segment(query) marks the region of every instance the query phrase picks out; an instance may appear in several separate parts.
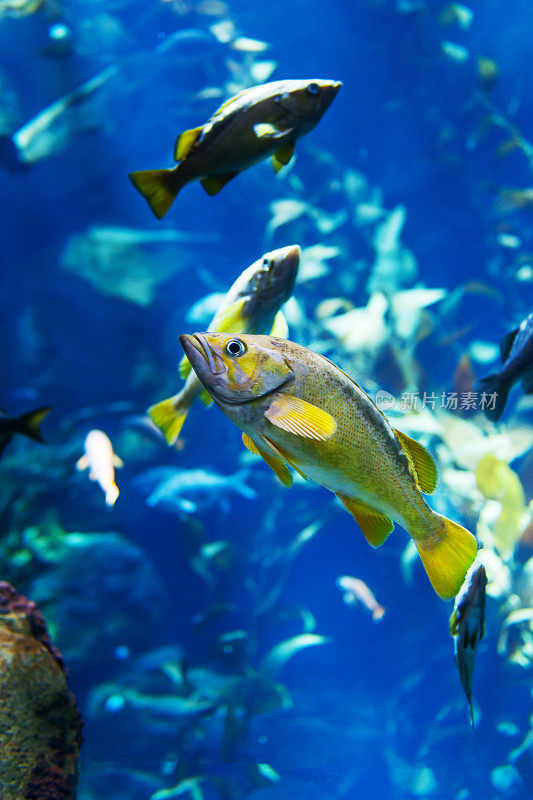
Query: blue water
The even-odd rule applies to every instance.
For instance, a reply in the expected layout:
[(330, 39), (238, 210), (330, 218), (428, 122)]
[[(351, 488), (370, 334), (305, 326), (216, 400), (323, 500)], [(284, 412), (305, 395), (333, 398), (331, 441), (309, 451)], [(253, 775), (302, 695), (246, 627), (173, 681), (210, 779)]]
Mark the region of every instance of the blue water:
[[(497, 645), (512, 592), (488, 599), (486, 636), (478, 650), (474, 684), (476, 727), (471, 731), (447, 625), (452, 606), (435, 596), (419, 562), (406, 584), (399, 563), (409, 537), (398, 528), (378, 552), (369, 547), (355, 524), (323, 488), (298, 483), (289, 491), (274, 481), (265, 465), (253, 463), (247, 481), (258, 493), (254, 502), (233, 494), (187, 518), (148, 505), (132, 484), (143, 471), (158, 464), (235, 473), (243, 456), (239, 431), (217, 410), (194, 406), (183, 430), (183, 449), (169, 449), (139, 422), (149, 405), (178, 390), (179, 334), (196, 329), (186, 319), (191, 305), (208, 293), (225, 290), (245, 267), (274, 246), (327, 244), (341, 249), (327, 275), (298, 285), (295, 293), (308, 323), (294, 333), (305, 346), (325, 340), (314, 311), (325, 298), (343, 297), (359, 308), (369, 301), (368, 277), (373, 259), (371, 237), (353, 220), (354, 206), (338, 187), (350, 170), (362, 176), (382, 209), (406, 208), (401, 243), (416, 259), (417, 276), (390, 289), (420, 284), (449, 290), (475, 282), (482, 290), (466, 294), (450, 313), (431, 308), (431, 330), (415, 350), (420, 391), (449, 391), (459, 358), (478, 339), (494, 344), (531, 311), (531, 278), (516, 278), (532, 261), (531, 203), (502, 209), (501, 189), (531, 187), (532, 163), (520, 147), (501, 154), (512, 126), (527, 141), (533, 130), (532, 7), (527, 0), (468, 2), (474, 16), (468, 29), (439, 21), (447, 2), (416, 0), (229, 2), (210, 16), (198, 2), (64, 0), (21, 19), (0, 18), (0, 132), (8, 136), (47, 106), (113, 64), (118, 71), (77, 114), (61, 145), (54, 130), (46, 155), (21, 169), (5, 169), (0, 180), (2, 261), (0, 272), (0, 406), (12, 414), (49, 403), (54, 410), (44, 424), (47, 448), (23, 441), (12, 442), (3, 477), (18, 499), (4, 498), (3, 577), (38, 602), (69, 667), (69, 681), (85, 720), (78, 800), (138, 800), (178, 796), (295, 800), (305, 795), (318, 799), (520, 800), (533, 796), (532, 746), (512, 757), (531, 729), (531, 652), (520, 667)], [(232, 62), (243, 65), (269, 59), (278, 63), (270, 79), (313, 77), (340, 79), (345, 85), (319, 125), (299, 143), (290, 181), (261, 163), (240, 176), (215, 197), (208, 197), (197, 182), (186, 187), (160, 223), (127, 179), (132, 170), (171, 166), (175, 135), (206, 120), (226, 96)], [(187, 233), (188, 242), (137, 246), (116, 255), (116, 270), (126, 274), (133, 261), (167, 271), (144, 305), (119, 290), (111, 294), (64, 261), (73, 237), (104, 226)], [(126, 466), (116, 474), (121, 493), (115, 508), (107, 510), (100, 489), (75, 470), (87, 431), (104, 429)], [(296, 197), (325, 214), (346, 211), (346, 220), (329, 234), (300, 218), (267, 235), (273, 200)], [(64, 532), (86, 535), (75, 547), (69, 540), (61, 557), (35, 555), (23, 569), (13, 555), (24, 548), (23, 530), (36, 525), (46, 552), (52, 519)], [(304, 632), (305, 619), (328, 642), (298, 652), (275, 677), (260, 672), (261, 659), (280, 641)], [(380, 372), (359, 373), (357, 357), (329, 338), (323, 350), (366, 388), (396, 390), (387, 353)], [(345, 605), (334, 581), (345, 573), (365, 580), (387, 612), (377, 625), (363, 607)], [(232, 19), (237, 35), (269, 42), (266, 53), (247, 55), (215, 40), (208, 27), (221, 20)], [(215, 701), (188, 716), (150, 707), (150, 697), (203, 697), (202, 691), (215, 691)], [(231, 555), (205, 578), (194, 568), (200, 542), (228, 541)], [(462, 517), (446, 486), (439, 496), (442, 510), (475, 530), (480, 503)], [(285, 553), (301, 530), (319, 518), (323, 527), (289, 564)], [(49, 28), (63, 22), (73, 37), (68, 52), (51, 51)], [(493, 59), (500, 73), (493, 85), (483, 84), (476, 65), (480, 56)], [(170, 59), (157, 53), (162, 41), (187, 31)], [(530, 551), (524, 545), (511, 565), (519, 583)], [(236, 680), (224, 698), (211, 687), (213, 675)], [(461, 62), (444, 54), (444, 40), (466, 48)], [(511, 397), (503, 425), (515, 420), (518, 389)], [(520, 473), (528, 500), (533, 495), (531, 468)], [(142, 693), (146, 704), (135, 709), (125, 689)], [(218, 87), (221, 98), (199, 98), (205, 87)], [(519, 237), (517, 247), (502, 246), (501, 233)], [(277, 586), (280, 592), (263, 614), (260, 605)], [(488, 374), (491, 364), (472, 361), (477, 376)], [(214, 607), (220, 612), (200, 625), (194, 620)], [(229, 645), (219, 638), (230, 630), (242, 633)], [(180, 782), (200, 778), (195, 796)], [(523, 427), (532, 424), (527, 406), (518, 417)], [(88, 250), (73, 253), (77, 266)], [(8, 532), (19, 544), (6, 546)]]

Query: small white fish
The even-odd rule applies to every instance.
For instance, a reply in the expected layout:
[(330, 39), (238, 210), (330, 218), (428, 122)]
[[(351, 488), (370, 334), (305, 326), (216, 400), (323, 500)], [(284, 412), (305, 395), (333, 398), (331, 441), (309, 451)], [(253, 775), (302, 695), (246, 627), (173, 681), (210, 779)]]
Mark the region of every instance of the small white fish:
[(374, 595), (367, 585), (360, 579), (350, 576), (342, 576), (337, 579), (336, 584), (343, 593), (343, 600), (348, 605), (352, 605), (358, 602), (362, 603), (372, 614), (374, 622), (381, 620), (385, 613), (385, 609), (377, 601)]
[(89, 468), (89, 478), (98, 482), (105, 494), (107, 506), (114, 506), (119, 494), (119, 490), (115, 482), (115, 467), (122, 467), (124, 462), (114, 453), (111, 441), (103, 431), (94, 428), (87, 434), (84, 445), (85, 453), (76, 464), (77, 470), (84, 470)]

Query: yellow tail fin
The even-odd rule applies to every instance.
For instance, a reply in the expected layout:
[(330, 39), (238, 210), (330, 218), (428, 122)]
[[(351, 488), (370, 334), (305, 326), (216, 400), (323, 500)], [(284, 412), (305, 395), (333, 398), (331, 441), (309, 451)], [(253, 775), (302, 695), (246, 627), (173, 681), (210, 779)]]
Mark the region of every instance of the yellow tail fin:
[(176, 176), (177, 167), (172, 169), (166, 169), (132, 172), (129, 176), (132, 183), (147, 201), (151, 209), (157, 218), (160, 219), (166, 214), (176, 197), (178, 192), (183, 187)]
[(415, 541), (423, 564), (434, 589), (441, 598), (448, 599), (455, 596), (463, 584), (466, 573), (473, 561), (477, 551), (477, 543), (475, 537), (467, 530), (458, 524), (442, 516), (435, 513), (437, 541), (428, 547), (423, 541)]
[(181, 393), (151, 406), (148, 410), (149, 415), (156, 426), (160, 429), (169, 445), (173, 445), (179, 437), (180, 432), (189, 410), (190, 406), (183, 404)]

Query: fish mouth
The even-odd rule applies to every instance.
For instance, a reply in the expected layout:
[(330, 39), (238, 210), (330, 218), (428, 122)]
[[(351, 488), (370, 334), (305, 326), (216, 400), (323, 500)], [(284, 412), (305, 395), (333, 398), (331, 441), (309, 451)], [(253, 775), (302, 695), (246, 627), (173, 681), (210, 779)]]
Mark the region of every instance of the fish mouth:
[[(212, 351), (204, 336), (200, 334), (188, 335), (190, 334), (182, 334), (179, 338), (186, 355), (189, 360), (194, 367), (207, 363), (210, 373), (216, 375), (224, 372), (224, 367), (217, 369), (214, 356)], [(199, 362), (197, 353), (203, 360)]]
[(205, 338), (202, 334), (181, 334), (179, 339), (187, 357), (201, 382), (212, 396), (224, 403), (239, 404), (247, 400), (236, 400), (226, 396), (221, 392), (213, 387), (213, 381), (208, 381), (206, 377), (220, 375), (226, 371), (223, 363), (221, 369), (217, 369), (215, 365), (215, 357), (210, 347)]
[(276, 301), (282, 304), (292, 295), (300, 262), (301, 250), (300, 245), (291, 245), (276, 251), (268, 270), (267, 284), (263, 284), (261, 303), (270, 300)]

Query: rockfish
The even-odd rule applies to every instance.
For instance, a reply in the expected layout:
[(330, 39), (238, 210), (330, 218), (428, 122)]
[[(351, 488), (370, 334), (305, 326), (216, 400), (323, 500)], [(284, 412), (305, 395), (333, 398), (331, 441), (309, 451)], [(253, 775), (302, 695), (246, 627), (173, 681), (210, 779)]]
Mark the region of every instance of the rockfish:
[(131, 172), (129, 177), (135, 187), (145, 198), (156, 217), (160, 219), (166, 214), (178, 193), (187, 183), (198, 179), (206, 192), (211, 195), (216, 194), (241, 171), (271, 155), (274, 171), (277, 172), (292, 159), (296, 141), (311, 130), (319, 121), (334, 99), (342, 83), (337, 81), (317, 80), (284, 80), (268, 83), (247, 89), (226, 101), (205, 124), (182, 133), (176, 141), (174, 156), (177, 166), (170, 169)]
[[(287, 327), (280, 308), (291, 297), (299, 265), (300, 249), (296, 244), (267, 253), (242, 272), (225, 296), (209, 326), (211, 331), (239, 333), (269, 333), (282, 337), (287, 335)], [(185, 355), (180, 364), (180, 376), (187, 381), (182, 390), (176, 395), (150, 407), (149, 414), (152, 420), (164, 434), (168, 444), (175, 444), (192, 403), (199, 397), (209, 406), (212, 402), (209, 394), (205, 391)]]
[(441, 598), (451, 598), (458, 592), (477, 551), (477, 544), (473, 535), (460, 525), (432, 511), (421, 494), (435, 491), (438, 471), (430, 455), (423, 446), (393, 428), (367, 395), (353, 380), (326, 358), (292, 342), (268, 336), (205, 333), (181, 336), (180, 341), (197, 375), (218, 406), (243, 432), (243, 443), (252, 452), (262, 456), (284, 484), (293, 482), (288, 466), (335, 493), (346, 509), (353, 515), (370, 544), (375, 547), (383, 544), (397, 521), (414, 540), (432, 586)]

